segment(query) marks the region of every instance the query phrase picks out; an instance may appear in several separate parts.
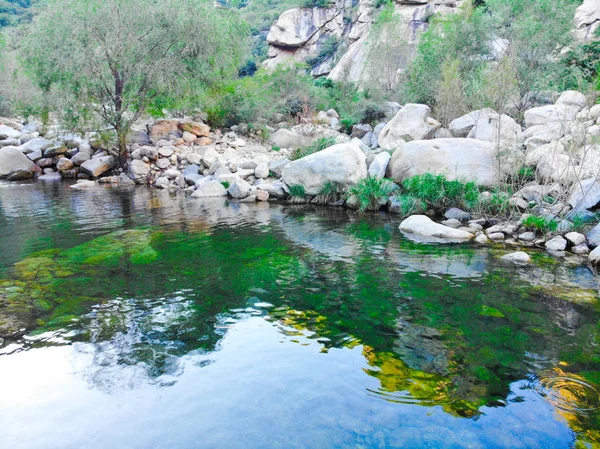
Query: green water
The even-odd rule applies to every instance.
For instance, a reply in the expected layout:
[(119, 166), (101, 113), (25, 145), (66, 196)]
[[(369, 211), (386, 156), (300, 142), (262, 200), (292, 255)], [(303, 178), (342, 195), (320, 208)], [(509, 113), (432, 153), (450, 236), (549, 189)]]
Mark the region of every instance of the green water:
[(219, 201), (202, 202), (147, 189), (74, 191), (63, 184), (0, 184), (0, 337), (0, 424), (9, 448), (29, 448), (366, 447), (597, 447), (600, 441), (600, 373), (598, 280), (585, 266), (560, 262), (539, 252), (532, 267), (518, 268), (501, 264), (499, 258), (506, 250), (459, 246), (431, 246), (412, 243), (400, 235), (397, 218), (383, 214), (359, 217), (344, 210), (270, 204), (244, 205)]

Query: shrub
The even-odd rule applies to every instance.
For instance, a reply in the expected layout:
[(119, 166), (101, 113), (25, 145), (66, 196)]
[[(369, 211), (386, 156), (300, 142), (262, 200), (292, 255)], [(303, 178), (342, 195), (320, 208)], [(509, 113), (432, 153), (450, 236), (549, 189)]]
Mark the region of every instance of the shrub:
[(338, 49), (340, 44), (340, 40), (335, 36), (327, 36), (322, 42), (318, 54), (313, 57), (309, 58), (306, 62), (310, 67), (314, 68), (318, 66), (329, 59), (334, 57)]
[(289, 159), (293, 161), (304, 157), (314, 153), (318, 152), (335, 144), (335, 138), (331, 137), (322, 137), (312, 142), (309, 146), (302, 148), (296, 149), (290, 154)]
[(407, 194), (402, 194), (396, 197), (396, 198), (400, 204), (400, 209), (399, 216), (406, 217), (415, 214), (424, 214), (427, 210), (427, 203), (423, 200)]
[(368, 210), (375, 211), (379, 210), (388, 200), (391, 193), (398, 187), (389, 179), (380, 179), (371, 176), (362, 179), (348, 190), (346, 197), (347, 201), (351, 206), (355, 206), (361, 214)]
[(501, 216), (507, 217), (511, 215), (514, 210), (514, 206), (510, 204), (511, 193), (509, 189), (503, 190), (498, 188), (490, 192), (488, 196), (480, 196), (478, 204), (474, 209), (479, 215), (489, 215), (498, 217)]
[(231, 184), (227, 181), (222, 181), (221, 183), (225, 189), (229, 189), (230, 185)]
[(428, 208), (432, 208), (436, 210), (441, 210), (450, 207), (457, 207), (467, 209), (471, 209), (477, 206), (479, 199), (480, 192), (477, 186), (474, 182), (468, 182), (460, 180), (448, 180), (442, 175), (424, 174), (411, 177), (403, 181), (402, 185), (403, 193), (424, 202)]
[(305, 198), (306, 196), (306, 192), (304, 186), (300, 185), (293, 185), (295, 186), (290, 186), (290, 196), (293, 198)]
[(338, 183), (328, 181), (323, 187), (315, 199), (317, 203), (322, 204), (328, 204), (333, 203), (339, 201), (342, 197), (345, 191), (344, 186)]
[(555, 220), (540, 216), (528, 215), (522, 222), (522, 226), (528, 229), (535, 231), (539, 231), (543, 233), (556, 232), (558, 228), (558, 222)]

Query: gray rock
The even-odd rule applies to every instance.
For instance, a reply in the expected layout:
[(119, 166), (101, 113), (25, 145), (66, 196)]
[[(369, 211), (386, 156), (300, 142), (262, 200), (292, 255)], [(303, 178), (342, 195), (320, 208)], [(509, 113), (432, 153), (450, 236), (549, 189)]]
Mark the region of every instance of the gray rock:
[(462, 210), (458, 208), (450, 208), (444, 213), (444, 217), (447, 219), (455, 219), (461, 222), (466, 222), (470, 220), (471, 218), (471, 214)]
[(79, 166), (90, 159), (90, 155), (86, 152), (80, 152), (74, 156), (71, 160), (72, 161), (74, 165)]
[(512, 253), (508, 254), (507, 254), (501, 257), (502, 260), (510, 262), (519, 265), (524, 265), (528, 264), (531, 260), (530, 256), (527, 253), (520, 251)]
[(278, 176), (281, 176), (283, 170), (285, 166), (289, 164), (291, 162), (288, 158), (284, 158), (284, 159), (277, 160), (270, 163), (269, 168), (269, 170)]
[(565, 238), (572, 244), (570, 245), (576, 246), (586, 242), (586, 237), (582, 234), (575, 232), (570, 232), (565, 235)]
[(33, 161), (36, 161), (42, 158), (42, 153), (40, 150), (36, 150), (27, 154), (27, 158)]
[(351, 137), (354, 138), (362, 139), (366, 134), (373, 131), (373, 129), (371, 125), (367, 124), (361, 124), (363, 123), (355, 125), (352, 127)]
[(472, 233), (467, 232), (451, 228), (438, 223), (433, 222), (430, 218), (424, 215), (414, 215), (404, 220), (400, 225), (400, 230), (409, 237), (414, 240), (425, 243), (454, 243), (465, 242), (475, 237)]
[(80, 167), (81, 171), (86, 174), (94, 178), (98, 178), (100, 176), (116, 166), (116, 159), (112, 156), (103, 156), (103, 157), (92, 159), (83, 163)]
[(406, 104), (384, 128), (380, 133), (378, 137), (379, 146), (385, 149), (395, 149), (401, 146), (405, 142), (416, 140), (430, 139), (433, 138), (435, 131), (440, 127), (439, 123), (429, 117), (431, 110), (428, 106), (420, 104)]
[(487, 237), (491, 240), (494, 241), (502, 241), (505, 239), (505, 235), (501, 232), (495, 232), (493, 233), (488, 233)]
[(27, 169), (19, 169), (13, 171), (7, 175), (7, 180), (10, 181), (19, 181), (31, 179), (34, 177), (34, 173), (31, 171)]
[(42, 151), (42, 152), (52, 146), (52, 142), (43, 138), (35, 138), (30, 140), (24, 144), (20, 146), (22, 153), (28, 154), (34, 151)]
[(231, 184), (228, 190), (229, 193), (233, 198), (240, 199), (246, 198), (250, 192), (251, 185), (245, 181), (240, 178)]
[(18, 131), (8, 126), (2, 125), (0, 125), (0, 140), (13, 139), (19, 139), (21, 136), (21, 132)]
[(573, 209), (580, 210), (594, 208), (600, 201), (600, 182), (593, 178), (589, 179), (586, 179), (578, 183), (575, 183), (569, 199), (569, 203)]
[(333, 146), (290, 163), (283, 168), (282, 177), (283, 181), (289, 186), (302, 185), (308, 195), (317, 195), (326, 183), (330, 182), (339, 184), (346, 187), (356, 184), (361, 179), (367, 177), (367, 169), (365, 156), (358, 146), (351, 143), (347, 143)]
[(446, 226), (457, 229), (461, 227), (463, 225), (462, 224), (459, 220), (452, 218), (450, 219), (448, 219), (441, 222), (444, 226)]
[(574, 254), (581, 255), (586, 255), (590, 253), (590, 249), (586, 243), (582, 243), (580, 244), (572, 247), (571, 250)]
[(600, 264), (600, 246), (599, 246), (593, 250), (589, 255), (589, 257), (588, 259), (590, 263), (596, 265)]
[(57, 146), (50, 148), (46, 149), (43, 153), (44, 158), (50, 158), (63, 155), (67, 152), (68, 148), (64, 146)]
[(269, 175), (269, 166), (265, 163), (262, 163), (258, 164), (254, 171), (254, 174), (256, 178), (263, 179), (268, 177)]
[(600, 224), (598, 224), (591, 230), (586, 234), (586, 236), (588, 243), (591, 247), (595, 247), (600, 246)]
[(60, 158), (56, 165), (57, 170), (61, 171), (65, 171), (73, 169), (74, 165), (72, 161), (68, 159), (63, 157), (64, 158)]
[(227, 191), (223, 185), (218, 181), (213, 179), (205, 182), (201, 182), (197, 190), (192, 194), (192, 198), (222, 197), (227, 196)]
[(400, 184), (404, 179), (414, 176), (429, 173), (445, 175), (449, 179), (464, 179), (473, 180), (484, 186), (491, 186), (499, 184), (503, 178), (503, 174), (513, 171), (514, 167), (500, 164), (503, 173), (499, 173), (499, 163), (492, 143), (469, 139), (462, 139), (455, 138), (451, 139), (419, 140), (406, 143), (395, 151), (389, 164), (387, 175)]
[(533, 232), (526, 232), (519, 234), (518, 239), (525, 242), (533, 242), (536, 238), (536, 234)]
[(271, 145), (281, 148), (298, 148), (306, 146), (310, 143), (310, 140), (301, 135), (297, 132), (282, 128), (277, 131), (270, 136), (268, 140)]
[(10, 173), (25, 170), (33, 173), (39, 171), (39, 168), (25, 155), (22, 152), (18, 147), (5, 147), (0, 149), (0, 178), (7, 177)]
[(384, 151), (375, 156), (373, 160), (368, 169), (368, 175), (375, 178), (380, 179), (384, 178), (391, 157), (388, 152)]
[(481, 233), (483, 234), (479, 234), (475, 239), (476, 242), (480, 244), (487, 244), (489, 241), (488, 237), (485, 234)]
[(564, 251), (566, 249), (567, 245), (567, 241), (561, 236), (556, 236), (550, 240), (546, 242), (545, 246), (549, 251), (556, 252)]
[(169, 186), (169, 180), (167, 177), (163, 176), (162, 176), (156, 180), (154, 185), (155, 185), (156, 188), (163, 189), (167, 189)]

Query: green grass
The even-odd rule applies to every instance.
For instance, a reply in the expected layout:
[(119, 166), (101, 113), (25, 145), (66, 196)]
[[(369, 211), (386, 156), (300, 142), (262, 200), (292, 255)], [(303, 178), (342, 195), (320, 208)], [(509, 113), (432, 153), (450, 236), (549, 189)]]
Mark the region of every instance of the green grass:
[(402, 193), (426, 203), (428, 208), (432, 208), (436, 210), (440, 210), (451, 207), (456, 207), (470, 210), (476, 207), (479, 201), (480, 193), (476, 183), (459, 180), (449, 180), (443, 175), (424, 174), (411, 177), (403, 181), (402, 186)]
[(532, 231), (538, 231), (544, 233), (553, 233), (557, 231), (558, 227), (558, 222), (555, 220), (540, 216), (528, 215), (522, 222), (522, 226)]
[(323, 187), (320, 191), (315, 200), (320, 204), (328, 204), (333, 203), (341, 199), (345, 191), (344, 186), (338, 183), (328, 181)]
[(400, 216), (405, 217), (416, 214), (424, 214), (427, 210), (427, 204), (425, 200), (420, 199), (408, 194), (402, 194), (396, 197), (400, 204)]
[(303, 198), (306, 196), (306, 192), (304, 186), (300, 185), (293, 185), (295, 186), (290, 186), (290, 196), (293, 198)]
[(379, 179), (375, 177), (367, 177), (362, 179), (348, 190), (346, 197), (348, 202), (355, 205), (361, 214), (368, 210), (375, 211), (379, 210), (383, 204), (385, 204), (393, 191), (396, 190), (396, 186), (391, 179)]
[(227, 181), (222, 181), (221, 183), (225, 189), (228, 189), (230, 187), (230, 183)]
[(314, 140), (310, 145), (303, 148), (299, 148), (294, 150), (290, 155), (289, 159), (293, 161), (323, 150), (328, 147), (332, 146), (336, 144), (335, 138), (331, 137), (324, 137)]

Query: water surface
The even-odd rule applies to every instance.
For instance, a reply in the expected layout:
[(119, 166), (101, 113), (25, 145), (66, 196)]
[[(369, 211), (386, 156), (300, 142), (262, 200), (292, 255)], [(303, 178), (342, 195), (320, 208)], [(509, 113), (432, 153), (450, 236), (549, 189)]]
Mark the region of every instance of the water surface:
[(600, 441), (599, 396), (600, 373), (598, 281), (584, 265), (562, 263), (538, 253), (533, 267), (517, 268), (499, 263), (504, 250), (461, 246), (425, 246), (405, 241), (398, 230), (399, 219), (383, 213), (360, 218), (351, 212), (308, 206), (201, 201), (146, 188), (73, 190), (66, 183), (0, 184), (0, 319), (17, 318), (22, 328), (5, 337), (0, 349), (0, 429), (4, 448), (409, 448), (432, 447), (481, 448), (550, 448), (597, 447)]

